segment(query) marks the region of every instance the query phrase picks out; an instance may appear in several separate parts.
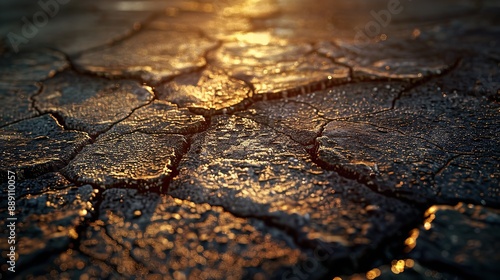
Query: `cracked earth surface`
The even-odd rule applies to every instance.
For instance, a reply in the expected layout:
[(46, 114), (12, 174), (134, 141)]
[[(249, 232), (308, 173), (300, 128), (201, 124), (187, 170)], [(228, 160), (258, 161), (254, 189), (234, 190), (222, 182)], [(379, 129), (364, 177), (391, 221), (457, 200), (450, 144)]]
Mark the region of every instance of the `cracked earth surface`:
[(500, 252), (500, 7), (496, 1), (400, 1), (401, 11), (369, 41), (355, 40), (357, 30), (374, 19), (372, 11), (387, 9), (387, 1), (316, 2), (271, 0), (183, 1), (88, 1), (58, 6), (60, 11), (15, 53), (9, 42), (8, 32), (21, 32), (20, 19), (41, 10), (34, 2), (8, 0), (1, 4), (0, 82), (1, 240), (2, 258), (7, 259), (7, 171), (16, 171), (17, 262), (15, 275), (9, 271), (5, 261), (0, 264), (3, 279), (457, 279), (498, 279)]

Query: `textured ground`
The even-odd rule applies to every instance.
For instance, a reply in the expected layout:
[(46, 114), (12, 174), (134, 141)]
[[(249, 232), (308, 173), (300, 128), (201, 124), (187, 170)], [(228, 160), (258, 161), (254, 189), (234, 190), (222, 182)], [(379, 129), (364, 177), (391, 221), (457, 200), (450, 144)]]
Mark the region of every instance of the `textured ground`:
[[(2, 259), (7, 254), (7, 170), (17, 172), (17, 273), (8, 272), (6, 261), (1, 261), (1, 279), (338, 279), (497, 279), (500, 269), (500, 4), (494, 0), (429, 1), (398, 1), (398, 11), (387, 14), (389, 1), (226, 0), (164, 1), (74, 1), (53, 6), (48, 22), (13, 46), (12, 34), (23, 35), (23, 15), (30, 21), (43, 10), (35, 1), (5, 0), (0, 5), (0, 77), (1, 239)], [(370, 36), (358, 36), (363, 29)]]

